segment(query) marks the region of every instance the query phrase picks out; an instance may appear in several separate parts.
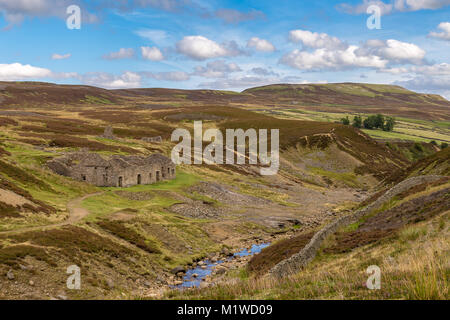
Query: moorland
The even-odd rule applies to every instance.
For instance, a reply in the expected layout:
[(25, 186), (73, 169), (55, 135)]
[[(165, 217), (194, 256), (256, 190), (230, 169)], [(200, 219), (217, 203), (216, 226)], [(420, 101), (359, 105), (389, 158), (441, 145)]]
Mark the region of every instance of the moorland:
[[(35, 82), (0, 82), (0, 299), (317, 299), (448, 299), (450, 179), (450, 132), (450, 102), (440, 96), (413, 92), (397, 86), (348, 83), (307, 85), (271, 85), (238, 92), (206, 90), (144, 89), (107, 90), (94, 87), (61, 85)], [(69, 152), (88, 150), (102, 155), (147, 155), (159, 153), (169, 156), (174, 144), (169, 137), (177, 127), (193, 131), (193, 122), (202, 121), (205, 129), (280, 129), (280, 167), (277, 175), (261, 176), (257, 165), (178, 165), (176, 179), (148, 185), (138, 185), (128, 188), (98, 187), (55, 174), (45, 165), (48, 161)], [(281, 279), (269, 275), (277, 264), (296, 255), (311, 242), (315, 234), (338, 219), (358, 213), (365, 213), (355, 221), (341, 226), (321, 241), (311, 261)], [(360, 129), (340, 123), (343, 117), (367, 116), (381, 114), (395, 118), (394, 131)], [(192, 289), (180, 289), (189, 270), (207, 268), (206, 264), (224, 260)], [(369, 290), (365, 285), (369, 265), (378, 265), (383, 272), (382, 290)], [(81, 290), (68, 290), (66, 268), (72, 265), (81, 267)], [(237, 255), (233, 253), (251, 250), (254, 245), (265, 247), (259, 254)], [(109, 139), (101, 134), (111, 126), (117, 139)], [(162, 141), (151, 142), (142, 138), (160, 136)]]

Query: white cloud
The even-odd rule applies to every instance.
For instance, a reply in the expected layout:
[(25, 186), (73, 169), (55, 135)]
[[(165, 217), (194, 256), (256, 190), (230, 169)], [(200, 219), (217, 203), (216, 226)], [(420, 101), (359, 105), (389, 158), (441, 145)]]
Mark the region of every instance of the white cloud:
[(439, 9), (448, 5), (450, 5), (450, 0), (396, 0), (395, 3), (395, 8), (400, 11), (413, 11), (426, 10), (426, 9), (430, 10), (434, 10)]
[(190, 79), (190, 77), (188, 73), (180, 71), (173, 71), (175, 72), (170, 72), (150, 73), (145, 73), (147, 77), (152, 78), (157, 80), (170, 81), (186, 81)]
[(67, 59), (71, 57), (71, 54), (70, 53), (66, 54), (56, 54), (56, 53), (52, 55), (52, 60), (63, 60)]
[(234, 63), (227, 63), (222, 60), (216, 60), (218, 61), (208, 62), (205, 67), (201, 66), (197, 66), (194, 71), (193, 75), (200, 76), (208, 78), (220, 78), (225, 77), (230, 73), (242, 71), (238, 65)]
[(312, 32), (305, 30), (291, 30), (289, 36), (290, 41), (297, 43), (301, 42), (304, 46), (317, 49), (321, 48), (332, 49), (346, 49), (348, 46), (339, 39), (335, 37), (332, 37), (325, 33), (320, 33)]
[(82, 6), (82, 21), (85, 23), (94, 23), (98, 21), (97, 16), (88, 12), (83, 6), (84, 1), (78, 0), (57, 0), (59, 1), (51, 0), (0, 0), (0, 13), (2, 13), (6, 21), (12, 25), (21, 23), (26, 17), (58, 17), (65, 20), (67, 17), (66, 10), (68, 6), (75, 4)]
[(411, 72), (417, 73), (419, 74), (435, 76), (436, 75), (450, 75), (450, 64), (446, 63), (440, 63), (442, 64), (438, 64), (427, 66), (414, 66), (411, 68)]
[[(303, 50), (295, 50), (282, 57), (280, 61), (282, 63), (301, 70), (337, 70), (357, 68), (373, 68), (393, 73), (397, 71), (389, 68), (391, 64), (402, 64), (406, 63), (420, 65), (424, 64), (424, 59), (426, 52), (415, 44), (403, 42), (394, 39), (384, 40), (368, 40), (362, 46), (348, 45), (338, 38), (330, 36), (325, 33), (315, 33), (303, 30), (294, 30), (290, 32), (290, 40), (293, 42), (301, 42), (303, 45)], [(316, 49), (308, 52), (308, 48)]]
[(425, 51), (416, 45), (411, 43), (403, 42), (394, 39), (390, 39), (385, 41), (379, 40), (370, 40), (365, 43), (356, 53), (359, 55), (375, 55), (388, 60), (392, 62), (408, 62), (414, 64), (418, 64), (422, 63), (426, 53)]
[(381, 10), (381, 14), (385, 15), (390, 13), (393, 11), (394, 7), (392, 4), (388, 3), (384, 3), (383, 1), (377, 0), (363, 0), (363, 2), (357, 5), (353, 5), (346, 3), (342, 3), (338, 5), (337, 4), (337, 9), (348, 14), (353, 14), (357, 15), (362, 14), (366, 14), (368, 6), (374, 5), (378, 6)]
[(142, 78), (138, 73), (132, 72), (127, 71), (119, 75), (115, 75), (108, 73), (102, 72), (88, 73), (80, 77), (82, 82), (85, 84), (95, 86), (111, 89), (130, 88), (136, 88), (141, 86), (141, 82)]
[(450, 41), (450, 22), (443, 22), (438, 25), (438, 29), (442, 30), (442, 32), (430, 32), (429, 36), (443, 40), (445, 40)]
[(268, 40), (257, 38), (259, 37), (253, 37), (248, 41), (247, 46), (249, 48), (253, 48), (258, 51), (267, 52), (272, 52), (276, 50), (276, 49), (272, 43), (271, 44)]
[(388, 73), (395, 75), (401, 75), (405, 74), (410, 73), (410, 69), (405, 67), (396, 67), (394, 68), (389, 68), (377, 70), (379, 71), (377, 72)]
[(201, 36), (185, 36), (182, 40), (178, 42), (176, 46), (178, 52), (194, 59), (199, 60), (204, 60), (214, 58), (229, 56), (235, 56), (243, 53), (242, 52), (236, 43), (237, 42), (231, 41), (225, 44), (219, 44), (205, 37)]
[(313, 52), (295, 50), (281, 58), (280, 62), (282, 63), (301, 70), (316, 70), (331, 69), (336, 70), (360, 67), (371, 68), (385, 68), (388, 63), (388, 61), (377, 56), (371, 55), (364, 56), (356, 54), (358, 47), (356, 46), (350, 46), (344, 50), (338, 50), (318, 49)]
[(177, 50), (182, 53), (190, 57), (195, 59), (202, 60), (211, 58), (222, 57), (227, 55), (227, 50), (221, 45), (205, 37), (201, 36), (187, 36), (177, 43)]
[(366, 14), (368, 6), (374, 5), (378, 6), (381, 10), (381, 14), (384, 15), (389, 14), (395, 11), (405, 12), (406, 11), (433, 10), (439, 9), (448, 5), (450, 5), (450, 0), (394, 0), (387, 3), (380, 0), (363, 0), (361, 4), (354, 5), (347, 3), (342, 3), (337, 5), (337, 9), (343, 12), (350, 14)]
[(399, 85), (411, 90), (430, 93), (439, 94), (450, 100), (450, 77), (428, 77), (419, 76), (412, 79), (404, 81), (398, 81), (394, 83)]
[(407, 67), (399, 67), (382, 69), (378, 71), (388, 73), (395, 74), (415, 74), (423, 76), (445, 76), (450, 75), (450, 64), (446, 63), (439, 63), (441, 64), (428, 65)]
[(237, 78), (229, 79), (222, 79), (211, 82), (206, 82), (202, 83), (197, 87), (202, 88), (225, 89), (235, 89), (246, 88), (265, 85), (278, 83), (280, 79), (276, 77), (270, 78), (261, 77), (253, 76), (245, 76)]
[(23, 65), (19, 63), (13, 63), (11, 64), (0, 64), (0, 80), (7, 81), (14, 81), (30, 79), (37, 79), (49, 77), (53, 74), (50, 70), (44, 68), (36, 67), (29, 65)]
[(69, 5), (79, 5), (81, 9), (83, 23), (95, 23), (99, 21), (98, 16), (89, 12), (86, 8), (95, 8), (100, 17), (104, 11), (114, 9), (122, 12), (135, 10), (138, 8), (145, 8), (150, 7), (166, 11), (173, 12), (180, 9), (186, 9), (193, 8), (197, 5), (194, 2), (185, 0), (134, 0), (130, 1), (122, 0), (94, 0), (96, 1), (88, 0), (0, 0), (0, 14), (2, 13), (6, 21), (10, 23), (10, 27), (15, 24), (20, 24), (26, 17), (57, 17), (65, 20), (67, 17), (66, 10)]
[(130, 48), (122, 48), (117, 52), (112, 52), (103, 56), (103, 59), (110, 60), (126, 59), (134, 57), (135, 54), (134, 49)]
[(141, 47), (141, 51), (143, 58), (148, 60), (155, 61), (159, 61), (164, 60), (164, 56), (160, 50), (158, 48), (154, 47)]
[(254, 87), (282, 83), (294, 83), (298, 84), (319, 83), (326, 83), (326, 81), (311, 82), (303, 79), (297, 76), (293, 76), (277, 77), (279, 76), (269, 77), (250, 76), (246, 76), (227, 79), (220, 79), (212, 82), (208, 82), (202, 83), (197, 87), (201, 88), (224, 89), (245, 89), (250, 87)]

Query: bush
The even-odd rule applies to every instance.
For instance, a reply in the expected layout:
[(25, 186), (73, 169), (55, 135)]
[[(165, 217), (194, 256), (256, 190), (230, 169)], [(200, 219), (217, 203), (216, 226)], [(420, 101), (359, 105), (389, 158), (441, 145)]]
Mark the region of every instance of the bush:
[(351, 124), (350, 123), (350, 119), (349, 121), (348, 115), (346, 118), (342, 118), (341, 120), (342, 124), (347, 125)]
[(423, 146), (419, 143), (416, 142), (414, 145), (414, 149), (420, 152), (423, 152), (424, 151)]
[(443, 142), (442, 144), (441, 142), (441, 149), (444, 149), (448, 147), (448, 143)]
[(357, 128), (361, 128), (362, 126), (362, 120), (361, 116), (358, 116), (358, 115), (354, 117), (353, 122), (353, 126)]
[(393, 131), (395, 124), (395, 119), (391, 117), (388, 117), (382, 127), (383, 130), (386, 131)]
[(377, 122), (376, 116), (372, 116), (374, 115), (370, 116), (363, 121), (363, 125), (365, 129), (372, 129), (376, 128)]

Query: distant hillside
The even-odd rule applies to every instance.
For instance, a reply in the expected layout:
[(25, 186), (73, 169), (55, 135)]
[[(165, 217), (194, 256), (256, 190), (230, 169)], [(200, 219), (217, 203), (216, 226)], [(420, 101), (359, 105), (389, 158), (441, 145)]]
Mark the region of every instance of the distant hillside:
[(48, 83), (36, 82), (0, 82), (0, 106), (18, 105), (22, 106), (32, 106), (46, 104), (82, 104), (86, 103), (95, 104), (108, 104), (119, 101), (111, 91), (95, 87), (76, 85), (60, 85)]
[(399, 171), (393, 173), (391, 177), (387, 179), (387, 183), (398, 183), (403, 180), (409, 177), (423, 175), (439, 175), (450, 176), (450, 148), (446, 148), (441, 151), (434, 154), (418, 161), (414, 163), (410, 166), (406, 168)]
[(380, 113), (420, 119), (450, 120), (450, 102), (439, 95), (425, 94), (421, 94), (413, 92), (398, 86), (390, 85), (384, 85), (349, 83), (338, 83), (334, 84), (309, 84), (305, 85), (287, 84), (283, 84), (271, 85), (244, 90), (243, 94), (249, 94), (260, 100), (264, 100), (279, 104), (294, 106), (309, 107), (313, 110), (328, 112), (350, 112), (373, 113)]
[(241, 93), (229, 91), (213, 90), (190, 90), (155, 88), (108, 90), (89, 86), (71, 85), (60, 85), (37, 82), (0, 82), (0, 106), (29, 106), (47, 104), (86, 104), (95, 105), (128, 104), (140, 107), (155, 108), (195, 105), (213, 105), (224, 106), (228, 105), (249, 108), (256, 108), (260, 107), (298, 109), (338, 113), (381, 113), (394, 116), (426, 120), (450, 120), (450, 102), (439, 95), (421, 94), (410, 91), (398, 86), (350, 83), (330, 84), (281, 84), (264, 86), (245, 90)]

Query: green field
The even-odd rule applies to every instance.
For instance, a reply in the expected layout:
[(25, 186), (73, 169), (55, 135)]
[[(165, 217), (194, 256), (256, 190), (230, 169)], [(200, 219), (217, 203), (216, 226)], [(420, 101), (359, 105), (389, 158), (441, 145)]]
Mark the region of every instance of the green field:
[[(444, 142), (450, 143), (450, 121), (435, 121), (411, 119), (403, 118), (396, 118), (396, 125), (393, 132), (385, 132), (381, 130), (369, 130), (363, 129), (364, 132), (373, 138), (387, 140), (399, 140), (419, 142), (430, 142), (434, 140), (439, 143)], [(282, 108), (276, 109), (267, 109), (263, 108), (256, 111), (276, 117), (286, 119), (294, 119), (311, 121), (334, 122), (339, 122), (344, 117), (348, 116), (351, 121), (355, 115), (361, 115), (364, 119), (367, 115), (355, 113), (350, 114), (323, 112), (295, 109), (286, 109)]]

